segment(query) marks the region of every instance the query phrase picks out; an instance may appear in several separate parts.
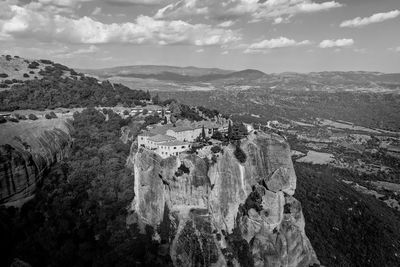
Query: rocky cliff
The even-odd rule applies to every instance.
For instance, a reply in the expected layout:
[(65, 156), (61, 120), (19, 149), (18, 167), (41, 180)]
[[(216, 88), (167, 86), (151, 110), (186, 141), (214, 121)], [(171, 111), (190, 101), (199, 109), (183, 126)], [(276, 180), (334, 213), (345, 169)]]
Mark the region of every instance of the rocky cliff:
[(32, 195), (36, 186), (50, 166), (64, 158), (68, 153), (71, 142), (70, 132), (72, 128), (70, 121), (63, 119), (55, 119), (52, 121), (23, 121), (17, 124), (13, 123), (7, 123), (1, 130), (3, 137), (0, 143), (0, 204), (19, 205), (25, 199)]
[(224, 147), (215, 160), (202, 159), (195, 155), (185, 155), (163, 159), (151, 151), (141, 148), (137, 150), (133, 147), (127, 164), (132, 168), (135, 181), (135, 197), (130, 208), (134, 213), (135, 220), (143, 231), (148, 225), (157, 230), (154, 238), (165, 244), (169, 244), (169, 253), (175, 266), (311, 266), (319, 263), (314, 251), (304, 231), (304, 220), (300, 204), (293, 196), (296, 186), (296, 178), (290, 155), (290, 149), (287, 143), (282, 137), (272, 134), (259, 133), (251, 135), (240, 144), (247, 157), (245, 163), (240, 163), (234, 156), (235, 146)]

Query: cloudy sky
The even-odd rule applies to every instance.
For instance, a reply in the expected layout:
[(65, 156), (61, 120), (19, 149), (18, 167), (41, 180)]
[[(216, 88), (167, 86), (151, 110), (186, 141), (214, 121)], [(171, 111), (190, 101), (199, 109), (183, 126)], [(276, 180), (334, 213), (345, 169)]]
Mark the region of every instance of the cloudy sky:
[(361, 70), (391, 72), (400, 72), (400, 0), (394, 0), (127, 0), (0, 0), (0, 53), (18, 55), (30, 58), (46, 58), (78, 68), (96, 68), (122, 65), (155, 64), (185, 66), (216, 67), (236, 70), (253, 68), (268, 72), (296, 71), (301, 72), (333, 70)]

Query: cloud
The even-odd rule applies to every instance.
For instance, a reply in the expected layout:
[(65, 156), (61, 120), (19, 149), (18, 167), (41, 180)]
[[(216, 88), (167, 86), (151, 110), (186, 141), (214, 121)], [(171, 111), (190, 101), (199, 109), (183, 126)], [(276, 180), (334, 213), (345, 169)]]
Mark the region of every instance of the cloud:
[(320, 48), (327, 48), (340, 47), (344, 47), (351, 46), (354, 44), (354, 40), (352, 39), (339, 39), (337, 40), (323, 40), (319, 45)]
[(335, 1), (329, 1), (318, 3), (311, 0), (232, 0), (226, 1), (204, 0), (180, 0), (177, 2), (166, 6), (158, 10), (155, 16), (156, 18), (165, 19), (179, 19), (197, 16), (206, 16), (218, 20), (233, 20), (243, 16), (249, 16), (252, 21), (265, 20), (275, 20), (275, 23), (286, 21), (295, 15), (301, 13), (310, 13), (333, 9), (343, 5)]
[(98, 15), (102, 12), (102, 8), (98, 7), (96, 7), (91, 14), (94, 15)]
[(360, 17), (355, 18), (351, 20), (343, 21), (340, 25), (340, 27), (362, 27), (370, 24), (382, 22), (387, 20), (396, 18), (400, 15), (400, 11), (398, 10), (394, 10), (384, 13), (377, 13), (369, 17), (362, 18)]
[[(170, 1), (166, 0), (102, 0), (104, 1), (111, 4), (124, 5), (134, 4), (143, 5), (157, 5), (164, 4)], [(91, 0), (93, 1), (95, 0)]]
[(224, 51), (220, 54), (225, 55), (229, 54), (229, 51), (225, 51), (227, 50)]
[(87, 44), (119, 43), (140, 44), (152, 44), (165, 45), (182, 44), (199, 46), (218, 45), (226, 45), (241, 39), (240, 34), (236, 31), (215, 27), (205, 24), (192, 24), (179, 20), (169, 21), (161, 20), (157, 20), (151, 17), (141, 15), (133, 22), (105, 24), (88, 17), (76, 18), (72, 18), (34, 10), (14, 5), (10, 6), (9, 15), (4, 19), (0, 19), (0, 34), (16, 38), (30, 38), (45, 42), (50, 42), (57, 41), (66, 43)]
[(227, 28), (233, 26), (235, 23), (235, 21), (229, 20), (227, 21), (225, 21), (218, 24), (218, 28), (219, 27)]
[(195, 51), (198, 53), (202, 53), (206, 50), (202, 49), (199, 49)]
[(307, 45), (311, 43), (310, 41), (306, 40), (299, 42), (296, 41), (292, 39), (289, 39), (285, 37), (279, 37), (279, 38), (267, 40), (259, 41), (261, 42), (254, 43), (248, 46), (244, 53), (264, 53), (271, 49), (290, 47), (298, 46)]

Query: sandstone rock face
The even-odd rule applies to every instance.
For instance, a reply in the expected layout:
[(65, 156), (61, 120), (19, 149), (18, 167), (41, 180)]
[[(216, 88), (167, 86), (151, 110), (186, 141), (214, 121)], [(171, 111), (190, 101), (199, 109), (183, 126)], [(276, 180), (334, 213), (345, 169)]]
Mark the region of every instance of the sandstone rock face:
[(160, 241), (169, 244), (170, 255), (175, 266), (308, 266), (319, 263), (314, 251), (304, 231), (304, 220), (300, 203), (292, 197), (296, 187), (296, 178), (290, 155), (290, 149), (286, 141), (278, 135), (261, 133), (251, 135), (240, 144), (247, 157), (246, 162), (242, 164), (234, 157), (235, 146), (224, 147), (215, 163), (194, 155), (184, 154), (180, 156), (163, 159), (151, 151), (141, 148), (137, 151), (133, 148), (127, 164), (133, 169), (135, 181), (135, 197), (131, 207), (143, 231), (147, 225), (159, 230)]
[(44, 174), (52, 164), (63, 159), (69, 152), (71, 142), (71, 138), (69, 133), (72, 129), (70, 122), (65, 121), (62, 128), (54, 128), (50, 130), (46, 130), (33, 132), (25, 132), (21, 135), (17, 134), (5, 144), (0, 145), (0, 204), (18, 205), (18, 201), (22, 200), (30, 196), (34, 192), (36, 185), (42, 178)]

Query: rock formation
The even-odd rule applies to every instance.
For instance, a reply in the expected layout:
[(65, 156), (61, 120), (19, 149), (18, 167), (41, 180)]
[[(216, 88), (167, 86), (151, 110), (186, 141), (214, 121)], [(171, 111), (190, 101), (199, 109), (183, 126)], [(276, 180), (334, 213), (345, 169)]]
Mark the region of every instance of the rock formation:
[(143, 231), (148, 225), (158, 230), (154, 238), (169, 245), (170, 256), (175, 266), (309, 266), (320, 264), (304, 230), (304, 220), (300, 204), (293, 196), (296, 186), (296, 178), (291, 159), (289, 146), (283, 138), (274, 134), (258, 133), (251, 135), (240, 144), (247, 157), (245, 163), (241, 164), (234, 156), (235, 146), (225, 147), (215, 160), (202, 159), (193, 154), (182, 154), (181, 156), (164, 159), (151, 151), (133, 146), (127, 165), (133, 169), (135, 181), (135, 198), (131, 205), (136, 221)]
[(18, 201), (25, 199), (32, 195), (37, 184), (42, 178), (51, 165), (61, 160), (68, 154), (71, 142), (70, 132), (72, 128), (71, 123), (67, 121), (60, 121), (60, 126), (56, 128), (43, 128), (33, 131), (24, 131), (23, 133), (10, 131), (14, 135), (0, 145), (0, 204), (18, 205)]

